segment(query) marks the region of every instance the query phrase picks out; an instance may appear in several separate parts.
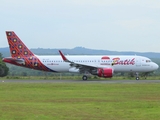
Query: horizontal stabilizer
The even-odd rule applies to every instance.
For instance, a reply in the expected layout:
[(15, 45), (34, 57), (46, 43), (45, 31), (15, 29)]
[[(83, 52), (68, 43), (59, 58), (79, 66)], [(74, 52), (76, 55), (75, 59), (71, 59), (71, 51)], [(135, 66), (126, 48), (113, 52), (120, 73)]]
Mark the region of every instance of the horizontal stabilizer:
[(23, 59), (16, 59), (9, 57), (5, 57), (7, 58), (3, 58), (3, 61), (9, 63), (14, 63), (21, 64), (25, 64), (25, 60)]

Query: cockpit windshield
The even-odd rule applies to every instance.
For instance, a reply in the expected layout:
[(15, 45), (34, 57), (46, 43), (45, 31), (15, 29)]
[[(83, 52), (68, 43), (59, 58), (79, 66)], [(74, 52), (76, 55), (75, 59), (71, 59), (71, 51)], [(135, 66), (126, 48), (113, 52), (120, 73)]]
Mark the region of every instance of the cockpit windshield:
[(147, 63), (152, 61), (150, 60), (146, 60)]

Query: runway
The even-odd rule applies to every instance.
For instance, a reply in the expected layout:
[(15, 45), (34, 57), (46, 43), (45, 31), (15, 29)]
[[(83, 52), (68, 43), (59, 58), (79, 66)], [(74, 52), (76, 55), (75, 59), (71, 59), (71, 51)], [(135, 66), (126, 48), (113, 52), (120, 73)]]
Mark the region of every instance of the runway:
[(89, 80), (85, 81), (81, 80), (19, 80), (21, 79), (15, 80), (16, 79), (12, 80), (0, 80), (0, 83), (97, 83), (112, 84), (117, 84), (115, 83), (124, 84), (133, 84), (148, 83), (160, 83), (160, 80)]

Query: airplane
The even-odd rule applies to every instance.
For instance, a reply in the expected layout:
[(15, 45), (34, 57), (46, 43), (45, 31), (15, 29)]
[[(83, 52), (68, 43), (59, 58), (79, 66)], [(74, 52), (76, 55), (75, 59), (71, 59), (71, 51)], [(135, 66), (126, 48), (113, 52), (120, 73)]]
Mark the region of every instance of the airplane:
[(11, 57), (7, 57), (3, 58), (3, 61), (7, 63), (13, 64), (15, 65), (29, 68), (39, 70), (50, 72), (58, 72), (56, 73), (62, 72), (66, 72), (79, 73), (83, 74), (82, 78), (83, 80), (87, 80), (88, 78), (88, 74), (97, 75), (95, 76), (106, 78), (111, 78), (114, 74), (116, 72), (131, 72), (136, 74), (136, 80), (139, 80), (139, 73), (142, 72), (151, 72), (157, 70), (159, 67), (156, 63), (152, 62), (149, 58), (141, 56), (133, 55), (92, 55), (94, 56), (88, 55), (73, 55), (65, 56), (59, 49), (59, 55), (48, 56), (44, 56), (36, 55), (30, 51), (27, 47), (15, 33), (14, 31), (6, 31), (6, 35), (7, 37), (11, 55)]

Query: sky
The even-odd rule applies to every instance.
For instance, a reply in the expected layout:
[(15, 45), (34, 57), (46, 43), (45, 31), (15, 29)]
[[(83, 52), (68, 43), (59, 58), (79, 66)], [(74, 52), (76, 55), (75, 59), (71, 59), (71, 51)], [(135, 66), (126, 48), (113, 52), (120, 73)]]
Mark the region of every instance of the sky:
[(60, 49), (63, 48), (67, 48), (71, 49), (75, 47), (83, 47), (93, 49), (101, 50), (122, 51), (149, 52), (160, 52), (160, 0), (25, 0), (27, 1), (19, 0), (0, 0), (0, 48), (4, 47), (8, 47), (5, 31), (9, 30), (14, 31), (25, 44), (30, 48), (56, 48)]

